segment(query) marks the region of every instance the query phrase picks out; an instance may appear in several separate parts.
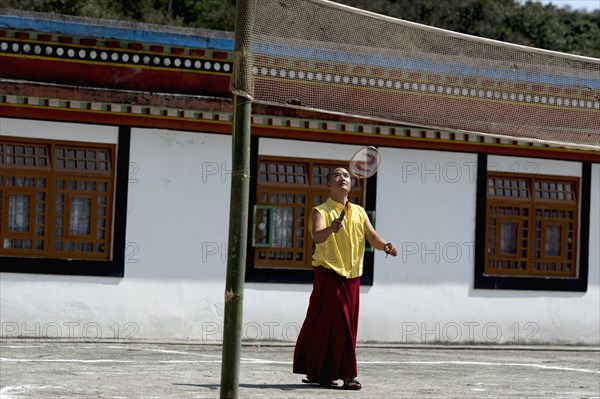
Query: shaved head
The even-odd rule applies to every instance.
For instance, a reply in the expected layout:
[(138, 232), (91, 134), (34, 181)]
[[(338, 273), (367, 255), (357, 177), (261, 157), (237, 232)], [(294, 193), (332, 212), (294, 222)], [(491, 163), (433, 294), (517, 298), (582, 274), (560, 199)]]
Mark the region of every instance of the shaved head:
[(331, 168), (328, 173), (326, 178), (327, 180), (327, 182), (329, 182), (332, 175), (333, 176), (335, 172), (339, 173), (345, 173), (349, 175), (349, 174), (348, 170), (344, 167), (333, 167), (335, 168)]

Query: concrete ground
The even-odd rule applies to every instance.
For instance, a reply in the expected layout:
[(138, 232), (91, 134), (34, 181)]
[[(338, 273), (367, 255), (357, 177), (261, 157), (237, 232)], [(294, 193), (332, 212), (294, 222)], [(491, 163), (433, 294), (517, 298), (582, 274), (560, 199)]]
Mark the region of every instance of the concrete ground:
[[(313, 386), (301, 383), (302, 376), (291, 373), (293, 344), (263, 344), (244, 344), (241, 358), (239, 398), (524, 398), (600, 398), (600, 349), (587, 347), (419, 346), (397, 345), (359, 345), (359, 379), (364, 388), (359, 392)], [(215, 344), (131, 342), (90, 342), (23, 340), (0, 341), (0, 399), (27, 398), (178, 398), (220, 398), (221, 347)]]

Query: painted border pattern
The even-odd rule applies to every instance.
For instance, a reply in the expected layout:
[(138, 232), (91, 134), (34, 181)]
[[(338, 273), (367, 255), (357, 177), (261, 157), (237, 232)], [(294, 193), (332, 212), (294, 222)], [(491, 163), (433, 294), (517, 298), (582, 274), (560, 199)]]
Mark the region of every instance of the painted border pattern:
[[(495, 145), (505, 145), (532, 148), (563, 148), (542, 143), (534, 143), (524, 140), (501, 139), (489, 136), (428, 129), (350, 122), (346, 122), (271, 115), (252, 115), (252, 122), (253, 126), (273, 127), (284, 131), (288, 129), (321, 132), (345, 133), (425, 140), (444, 141), (458, 143), (471, 143)], [(89, 113), (103, 113), (117, 115), (125, 115), (143, 118), (154, 118), (166, 120), (183, 120), (193, 122), (218, 122), (230, 124), (233, 120), (232, 112), (209, 111), (174, 108), (166, 106), (121, 104), (112, 102), (94, 102), (33, 96), (7, 95), (0, 95), (0, 107), (5, 106), (78, 112)]]
[(178, 71), (231, 74), (232, 66), (231, 56), (228, 52), (166, 46), (85, 38), (80, 38), (43, 34), (31, 34), (27, 32), (5, 31), (0, 31), (0, 55), (32, 57), (48, 60), (59, 60), (75, 62), (125, 66), (132, 67), (158, 68)]

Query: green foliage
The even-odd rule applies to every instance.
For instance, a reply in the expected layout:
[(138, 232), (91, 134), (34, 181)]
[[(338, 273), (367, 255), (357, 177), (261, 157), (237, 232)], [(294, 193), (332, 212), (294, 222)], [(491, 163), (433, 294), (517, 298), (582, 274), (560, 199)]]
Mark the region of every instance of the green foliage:
[(185, 22), (188, 26), (219, 30), (234, 31), (235, 0), (206, 0), (202, 1), (192, 0), (184, 0), (186, 14)]
[[(343, 4), (415, 22), (472, 35), (545, 49), (600, 58), (600, 10), (584, 12), (542, 4), (529, 0), (525, 2), (521, 0), (336, 0)], [(168, 25), (195, 27), (217, 30), (234, 31), (235, 0), (20, 0), (0, 0), (0, 7), (100, 18), (126, 20)]]
[(502, 41), (545, 49), (600, 58), (600, 11), (588, 12), (575, 11), (568, 8), (558, 8), (551, 4), (545, 5), (529, 0), (523, 3), (513, 0), (386, 0), (381, 2), (381, 8), (374, 11), (411, 21), (468, 34)]

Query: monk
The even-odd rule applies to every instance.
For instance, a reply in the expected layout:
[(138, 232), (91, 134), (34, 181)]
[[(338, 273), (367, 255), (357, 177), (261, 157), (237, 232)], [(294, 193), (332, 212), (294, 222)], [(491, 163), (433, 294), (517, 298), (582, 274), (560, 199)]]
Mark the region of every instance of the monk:
[[(347, 169), (338, 167), (332, 169), (327, 176), (327, 184), (330, 190), (329, 197), (326, 202), (313, 208), (309, 221), (309, 230), (316, 245), (312, 263), (314, 274), (313, 286), (306, 317), (298, 337), (294, 354), (293, 372), (307, 375), (302, 381), (327, 386), (339, 387), (337, 380), (342, 380), (341, 389), (358, 390), (363, 387), (356, 378), (358, 374), (356, 355), (356, 349), (359, 309), (360, 277), (363, 271), (363, 262), (365, 246), (365, 238), (373, 248), (384, 251), (393, 256), (397, 256), (398, 252), (394, 244), (387, 242), (375, 231), (364, 209), (360, 206), (349, 202), (348, 197), (351, 190), (351, 176)], [(344, 217), (339, 218), (344, 209)]]

